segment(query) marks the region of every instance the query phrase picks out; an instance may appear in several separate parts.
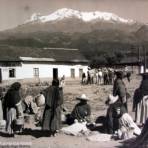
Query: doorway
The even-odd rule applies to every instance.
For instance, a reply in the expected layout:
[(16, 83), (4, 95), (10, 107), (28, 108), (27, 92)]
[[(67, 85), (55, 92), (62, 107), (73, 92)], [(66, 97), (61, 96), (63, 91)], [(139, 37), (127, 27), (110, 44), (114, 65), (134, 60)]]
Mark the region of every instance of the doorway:
[(53, 68), (53, 79), (58, 79), (58, 68)]

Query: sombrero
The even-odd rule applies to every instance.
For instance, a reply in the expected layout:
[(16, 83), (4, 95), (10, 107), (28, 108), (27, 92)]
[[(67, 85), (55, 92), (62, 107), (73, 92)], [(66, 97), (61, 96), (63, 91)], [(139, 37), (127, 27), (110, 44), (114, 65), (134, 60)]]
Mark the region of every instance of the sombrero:
[(83, 94), (81, 96), (76, 98), (78, 100), (84, 100), (89, 101), (89, 98), (85, 96), (87, 95)]

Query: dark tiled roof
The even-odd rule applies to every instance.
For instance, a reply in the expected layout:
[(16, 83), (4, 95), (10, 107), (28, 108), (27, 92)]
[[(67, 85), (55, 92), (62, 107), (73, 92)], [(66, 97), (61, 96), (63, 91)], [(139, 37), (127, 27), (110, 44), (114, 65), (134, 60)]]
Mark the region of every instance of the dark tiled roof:
[(38, 48), (20, 47), (4, 46), (0, 46), (0, 61), (34, 61), (55, 62), (64, 62), (81, 63), (87, 63), (88, 61), (80, 52), (78, 49), (74, 49), (58, 48)]

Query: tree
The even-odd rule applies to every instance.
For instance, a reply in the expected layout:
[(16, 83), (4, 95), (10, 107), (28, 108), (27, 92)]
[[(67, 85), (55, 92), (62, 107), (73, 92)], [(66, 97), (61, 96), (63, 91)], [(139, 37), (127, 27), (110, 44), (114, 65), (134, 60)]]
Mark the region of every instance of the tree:
[(92, 59), (90, 65), (91, 68), (98, 68), (99, 66), (103, 66), (107, 64), (107, 61), (105, 57), (103, 56), (105, 55), (99, 55), (101, 56), (96, 56), (93, 58)]
[(115, 52), (116, 62), (119, 63), (120, 63), (125, 56), (125, 53), (123, 52), (117, 51)]

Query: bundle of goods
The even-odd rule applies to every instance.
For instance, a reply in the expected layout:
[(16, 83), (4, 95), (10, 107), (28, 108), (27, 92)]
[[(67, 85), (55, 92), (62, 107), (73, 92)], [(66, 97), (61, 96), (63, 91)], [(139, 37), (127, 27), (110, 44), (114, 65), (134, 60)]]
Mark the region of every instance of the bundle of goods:
[(35, 97), (35, 101), (38, 107), (40, 107), (44, 105), (45, 105), (45, 98), (43, 94), (39, 94), (39, 95)]
[(132, 147), (133, 148), (148, 148), (148, 118), (147, 121), (146, 121), (141, 133), (136, 139), (132, 139), (131, 141), (128, 142), (127, 140), (127, 144), (126, 142), (123, 147), (128, 148)]
[(67, 127), (63, 127), (61, 130), (61, 132), (65, 133), (64, 134), (76, 136), (84, 135), (88, 133), (90, 131), (87, 129), (86, 122), (79, 123), (79, 122), (75, 120), (75, 123)]

